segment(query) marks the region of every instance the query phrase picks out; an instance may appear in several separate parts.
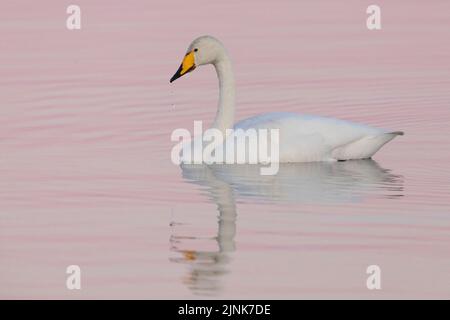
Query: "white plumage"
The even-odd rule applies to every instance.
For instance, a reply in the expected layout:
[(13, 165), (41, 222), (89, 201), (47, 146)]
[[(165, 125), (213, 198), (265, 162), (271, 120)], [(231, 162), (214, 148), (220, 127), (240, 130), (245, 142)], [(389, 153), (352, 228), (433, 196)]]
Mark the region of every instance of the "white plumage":
[(403, 134), (400, 132), (392, 132), (356, 123), (332, 118), (283, 112), (278, 112), (274, 113), (268, 113), (245, 119), (237, 123), (233, 128), (246, 130), (250, 128), (259, 129), (265, 128), (270, 129), (279, 129), (279, 148), (280, 152), (279, 156), (280, 162), (303, 162), (360, 159), (364, 159), (372, 157), (383, 145), (391, 140), (397, 135)]
[(346, 160), (371, 158), (382, 146), (403, 132), (386, 130), (375, 128), (365, 125), (337, 119), (325, 117), (282, 112), (267, 113), (242, 120), (234, 125), (235, 99), (235, 86), (231, 63), (224, 47), (218, 40), (210, 36), (203, 36), (194, 40), (189, 47), (185, 59), (176, 74), (172, 77), (171, 82), (201, 65), (211, 64), (215, 67), (219, 82), (219, 105), (213, 127), (220, 130), (226, 136), (226, 129), (279, 129), (279, 162), (302, 162)]

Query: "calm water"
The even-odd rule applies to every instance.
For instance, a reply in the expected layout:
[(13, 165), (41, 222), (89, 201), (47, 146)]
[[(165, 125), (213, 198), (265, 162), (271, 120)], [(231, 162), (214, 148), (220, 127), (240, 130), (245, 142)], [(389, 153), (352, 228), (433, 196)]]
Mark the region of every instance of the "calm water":
[[(450, 298), (450, 24), (449, 1), (381, 1), (383, 30), (369, 32), (365, 26), (367, 1), (276, 1), (227, 1), (220, 4), (205, 0), (186, 7), (184, 1), (164, 2), (132, 1), (80, 1), (83, 22), (80, 32), (65, 29), (66, 4), (59, 1), (7, 1), (0, 12), (0, 178), (0, 298)], [(268, 111), (281, 110), (327, 115), (406, 132), (387, 145), (370, 161), (284, 165), (277, 176), (261, 178), (255, 166), (175, 167), (170, 161), (170, 133), (176, 128), (193, 128), (193, 120), (213, 121), (217, 99), (217, 82), (212, 68), (202, 68), (171, 85), (167, 82), (176, 69), (188, 44), (193, 38), (206, 32), (222, 39), (233, 58), (238, 88), (237, 119)], [(78, 264), (82, 271), (82, 291), (68, 291), (65, 286), (67, 265)], [(366, 268), (373, 263), (382, 269), (382, 291), (369, 291), (366, 287)]]

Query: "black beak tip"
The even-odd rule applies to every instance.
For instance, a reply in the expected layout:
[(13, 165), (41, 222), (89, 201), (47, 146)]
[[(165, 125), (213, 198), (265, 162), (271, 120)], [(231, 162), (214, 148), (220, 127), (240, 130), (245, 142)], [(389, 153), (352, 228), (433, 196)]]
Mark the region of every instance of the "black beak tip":
[(180, 66), (176, 72), (171, 78), (169, 82), (171, 83), (180, 77), (181, 77), (182, 64), (181, 66), (180, 64)]

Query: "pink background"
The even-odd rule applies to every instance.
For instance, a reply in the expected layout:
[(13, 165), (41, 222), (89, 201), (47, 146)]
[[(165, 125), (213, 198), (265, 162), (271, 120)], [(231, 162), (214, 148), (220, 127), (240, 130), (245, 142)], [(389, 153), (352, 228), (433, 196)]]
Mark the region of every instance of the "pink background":
[[(450, 160), (450, 1), (376, 1), (382, 10), (382, 31), (369, 31), (366, 27), (366, 7), (374, 1), (97, 1), (75, 1), (82, 8), (82, 31), (68, 31), (65, 26), (67, 1), (3, 1), (0, 19), (0, 298), (10, 298), (446, 298), (450, 298), (450, 172), (448, 164)], [(190, 40), (206, 33), (222, 39), (233, 59), (237, 81), (237, 119), (263, 112), (282, 110), (327, 115), (407, 132), (405, 136), (394, 140), (376, 155), (375, 160), (395, 177), (394, 182), (368, 182), (368, 190), (355, 192), (349, 183), (338, 186), (336, 194), (328, 199), (329, 192), (307, 201), (268, 200), (237, 194), (236, 250), (228, 254), (220, 272), (198, 280), (202, 266), (171, 249), (170, 239), (181, 235), (179, 246), (193, 252), (216, 251), (214, 237), (217, 227), (217, 206), (204, 187), (185, 182), (179, 168), (170, 163), (171, 133), (175, 128), (192, 128), (194, 120), (212, 121), (216, 110), (217, 84), (212, 68), (200, 68), (169, 86), (168, 80), (176, 70)], [(82, 268), (82, 291), (68, 291), (65, 286), (65, 268), (72, 263)], [(377, 263), (382, 269), (382, 291), (369, 291), (365, 286), (366, 266)], [(213, 290), (197, 288), (212, 283)], [(184, 224), (180, 227), (169, 227), (172, 222)]]

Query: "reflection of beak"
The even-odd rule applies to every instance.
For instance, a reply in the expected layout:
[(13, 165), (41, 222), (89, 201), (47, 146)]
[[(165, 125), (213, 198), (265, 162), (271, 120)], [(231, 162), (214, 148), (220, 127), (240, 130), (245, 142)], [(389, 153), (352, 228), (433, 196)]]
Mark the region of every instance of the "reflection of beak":
[(192, 261), (196, 260), (196, 253), (197, 252), (188, 250), (183, 252), (184, 256), (187, 261)]
[(187, 53), (184, 58), (180, 66), (176, 72), (172, 77), (170, 80), (170, 84), (171, 83), (185, 74), (188, 73), (196, 68), (195, 62), (194, 53), (192, 50), (191, 52)]

